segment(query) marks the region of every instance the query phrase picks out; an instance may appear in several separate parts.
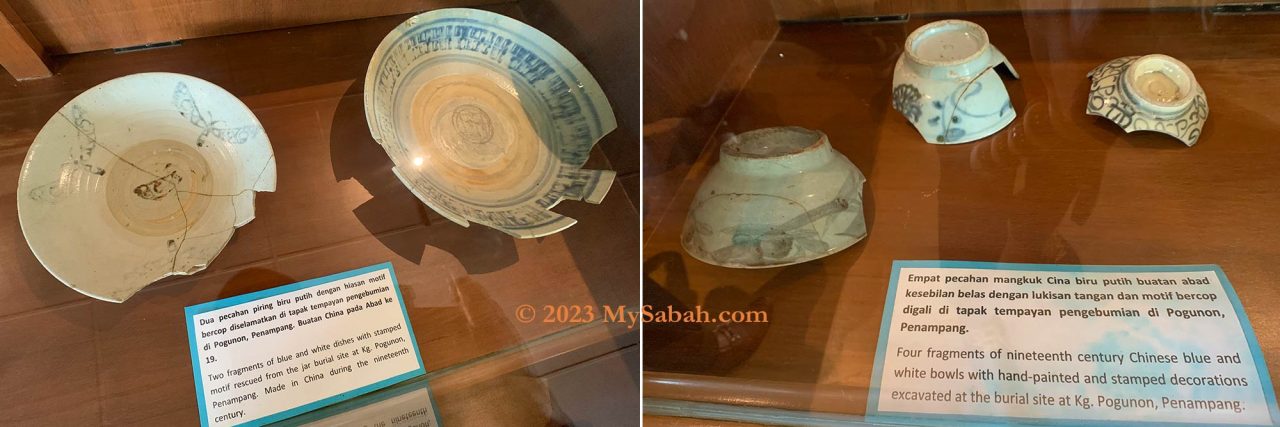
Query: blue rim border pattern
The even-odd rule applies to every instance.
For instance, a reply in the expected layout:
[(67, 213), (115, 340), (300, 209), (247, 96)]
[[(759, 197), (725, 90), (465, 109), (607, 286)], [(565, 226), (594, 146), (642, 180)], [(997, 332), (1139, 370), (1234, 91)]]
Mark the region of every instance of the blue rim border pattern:
[[(503, 28), (483, 22), (471, 17), (446, 17), (437, 19), (431, 22), (444, 23), (454, 22), (475, 25), (484, 29), (497, 29), (502, 30), (503, 35), (512, 38), (517, 38), (527, 43), (531, 47), (541, 47), (523, 35), (507, 31)], [(603, 124), (598, 110), (589, 96), (583, 96), (582, 100), (588, 106), (587, 111), (592, 112), (589, 116), (592, 120), (591, 125), (603, 134)], [(552, 54), (545, 57), (537, 56), (541, 60), (552, 62), (563, 72), (574, 79), (574, 83), (581, 83), (585, 81), (573, 73), (573, 69), (567, 66)], [(406, 30), (388, 45), (387, 49), (391, 49), (405, 38), (410, 37), (424, 31), (426, 27), (422, 28)], [(375, 79), (379, 80), (382, 78), (379, 74)], [(521, 22), (511, 18), (506, 18), (516, 22)], [(493, 14), (505, 18), (505, 15)], [(374, 90), (376, 90), (377, 85), (375, 80)], [(537, 52), (545, 54), (548, 52)]]
[[(420, 191), (412, 187), (409, 181), (418, 181), (419, 176), (406, 180), (407, 174), (397, 173), (397, 177), (425, 204), (460, 225), (476, 222), (521, 237), (535, 237), (511, 232), (556, 227), (560, 230), (577, 222), (549, 210), (565, 198), (555, 187), (565, 174), (580, 169), (590, 156), (590, 149), (618, 125), (603, 89), (582, 63), (554, 39), (520, 20), (484, 10), (464, 8), (449, 8), (430, 11), (412, 17), (402, 23), (382, 40), (374, 54), (371, 65), (390, 54), (392, 49), (405, 39), (430, 29), (428, 24), (415, 24), (416, 20), (424, 20), (431, 24), (449, 23), (473, 26), (522, 43), (521, 47), (530, 55), (546, 64), (551, 65), (555, 75), (574, 93), (571, 97), (579, 110), (585, 134), (579, 137), (576, 130), (568, 139), (583, 139), (582, 143), (566, 145), (582, 148), (570, 163), (561, 159), (559, 167), (551, 169), (546, 177), (553, 182), (537, 184), (538, 188), (547, 187), (546, 191), (508, 209), (492, 211), (488, 209), (457, 209), (455, 205), (470, 208), (472, 203), (440, 190), (437, 185), (426, 179), (427, 187)], [(390, 148), (383, 143), (382, 120), (372, 100), (383, 77), (380, 71), (370, 68), (366, 73), (365, 108), (366, 120), (375, 139), (391, 154)], [(493, 218), (503, 213), (535, 219), (524, 225), (493, 222)], [(578, 150), (562, 147), (552, 154), (559, 159), (568, 151)], [(444, 200), (432, 202), (424, 194), (440, 194)], [(540, 92), (536, 91), (538, 102), (549, 102)], [(487, 211), (488, 215), (466, 215), (471, 211)], [(507, 21), (513, 29), (489, 21)], [(514, 31), (518, 29), (528, 29), (530, 34)], [(561, 57), (572, 59), (567, 65)], [(559, 122), (552, 120), (552, 126), (560, 126)], [(591, 182), (592, 190), (599, 182)], [(577, 85), (579, 90), (573, 90), (571, 85)], [(540, 44), (537, 39), (545, 39)]]
[[(235, 425), (261, 425), (282, 420), (375, 391), (426, 373), (420, 351), (394, 270), (390, 261), (370, 266), (264, 290), (190, 306), (184, 308), (186, 320), (190, 353), (201, 427), (208, 425), (199, 359), (199, 351), (194, 333), (194, 315), (302, 289), (313, 287), (339, 280), (385, 269), (391, 278), (393, 288), (396, 293), (407, 330), (412, 342), (417, 366), (414, 370), (362, 387), (325, 398), (297, 407), (260, 418), (243, 422)], [(435, 401), (433, 396), (431, 405), (435, 406)]]
[[(539, 45), (530, 40), (522, 34), (511, 32), (504, 28), (469, 17), (446, 17), (433, 20), (432, 23), (447, 24), (451, 23), (473, 25), (480, 28), (499, 33), (506, 37), (524, 42), (527, 50), (531, 53), (541, 53), (536, 58), (555, 64), (557, 70), (572, 78), (574, 84), (581, 84), (583, 80), (555, 56), (542, 51)], [(594, 130), (602, 136), (607, 133), (604, 129), (599, 110), (597, 110), (589, 95), (585, 95), (580, 98), (591, 114), (583, 114), (591, 119), (589, 123)], [(398, 35), (387, 47), (388, 51), (393, 49), (405, 39), (414, 36), (427, 30), (428, 26), (424, 24), (421, 28), (411, 28)], [(502, 229), (536, 229), (556, 222), (560, 219), (553, 216), (550, 220), (524, 226), (503, 226)], [(438, 191), (448, 197), (467, 204), (475, 204), (459, 197), (451, 192), (438, 188), (441, 187), (427, 178), (426, 181)], [(495, 206), (483, 206), (487, 208), (508, 208), (517, 209), (523, 206), (523, 202), (509, 205)], [(559, 171), (547, 170), (539, 181), (557, 175)], [(373, 87), (375, 91), (383, 77), (380, 72), (375, 78)], [(541, 102), (547, 102), (537, 90), (531, 92), (540, 95), (534, 98)], [(584, 155), (582, 164), (569, 164), (576, 167), (581, 167), (589, 155), (589, 149), (586, 157)], [(593, 137), (588, 145), (593, 146), (599, 140)], [(555, 146), (558, 152), (552, 153), (554, 157), (559, 157), (559, 144)], [(471, 218), (467, 218), (468, 221), (481, 222)], [(536, 52), (530, 48), (540, 48)], [(538, 197), (528, 197), (529, 201)], [(535, 188), (539, 187), (544, 184), (539, 183)], [(451, 208), (450, 213), (456, 214)], [(430, 206), (435, 207), (436, 203)], [(384, 55), (389, 53), (384, 51)]]
[(1233, 287), (1217, 264), (1144, 266), (1138, 265), (1073, 265), (931, 260), (894, 260), (886, 296), (871, 382), (868, 389), (865, 417), (869, 421), (899, 424), (906, 423), (918, 425), (945, 426), (961, 424), (1004, 425), (1012, 423), (1047, 425), (1097, 426), (1155, 426), (1178, 425), (1213, 426), (1238, 426), (1247, 424), (1223, 424), (1140, 421), (1121, 421), (1081, 419), (1008, 417), (897, 412), (878, 411), (878, 405), (887, 341), (900, 270), (906, 268), (995, 269), (1017, 271), (1066, 272), (1215, 272), (1236, 314), (1259, 376), (1272, 425), (1280, 421), (1280, 409), (1277, 405), (1274, 389), (1255, 333)]

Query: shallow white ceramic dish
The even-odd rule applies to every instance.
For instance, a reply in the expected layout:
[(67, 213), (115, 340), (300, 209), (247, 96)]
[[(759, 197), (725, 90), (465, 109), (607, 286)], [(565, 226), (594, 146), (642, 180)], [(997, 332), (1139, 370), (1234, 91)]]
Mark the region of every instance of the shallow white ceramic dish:
[(577, 221), (548, 210), (564, 199), (601, 203), (614, 178), (614, 172), (581, 169), (594, 143), (617, 126), (614, 116), (600, 86), (575, 57), (548, 36), (527, 25), (501, 15), (473, 9), (443, 9), (416, 15), (394, 29), (380, 44), (372, 58), (365, 80), (365, 111), (371, 133), (392, 159), (396, 176), (425, 204), (461, 226), (476, 222), (521, 238), (542, 237), (568, 228)]
[(1004, 84), (995, 69), (1003, 64), (1015, 79), (1019, 76), (1006, 58), (989, 40), (983, 28), (971, 22), (959, 20), (943, 20), (927, 24), (912, 32), (907, 39), (904, 52), (896, 63), (893, 82), (893, 108), (900, 112), (915, 126), (927, 143), (954, 144), (970, 142), (992, 135), (1012, 122), (1016, 115)]
[(275, 191), (276, 175), (273, 151), (260, 123), (246, 106), (234, 96), (212, 83), (190, 76), (168, 73), (141, 73), (114, 79), (89, 89), (61, 108), (43, 127), (30, 148), (18, 179), (17, 204), (21, 229), (31, 249), (46, 269), (67, 286), (97, 299), (120, 303), (147, 285), (168, 276), (193, 274), (204, 269), (229, 241), (235, 229), (254, 219), (254, 196), (256, 191)]
[(698, 191), (685, 222), (682, 237), (682, 246), (693, 257), (711, 264), (735, 268), (763, 268), (790, 265), (824, 257), (849, 247), (866, 236), (866, 227), (862, 209), (862, 187), (866, 178), (847, 158), (832, 148), (824, 133), (798, 127), (779, 127), (755, 130), (738, 135), (721, 146), (719, 162), (711, 169)]
[(1127, 132), (1142, 131), (1155, 131), (1175, 137), (1188, 146), (1196, 145), (1209, 112), (1205, 95), (1189, 67), (1177, 59), (1160, 54), (1122, 57), (1100, 65), (1088, 73), (1091, 83), (1089, 101), (1086, 107), (1086, 114), (1104, 117), (1115, 123)]

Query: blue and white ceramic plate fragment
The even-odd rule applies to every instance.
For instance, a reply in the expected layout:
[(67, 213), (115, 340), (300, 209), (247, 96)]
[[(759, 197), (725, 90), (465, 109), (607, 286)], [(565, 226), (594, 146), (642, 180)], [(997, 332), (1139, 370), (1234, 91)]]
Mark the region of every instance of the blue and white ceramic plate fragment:
[(41, 129), (28, 152), (19, 177), (17, 203), (21, 229), (32, 251), (45, 268), (67, 286), (97, 299), (120, 303), (152, 282), (173, 275), (187, 275), (202, 271), (229, 241), (235, 229), (254, 219), (254, 192), (275, 190), (276, 176), (274, 156), (266, 135), (252, 112), (234, 96), (212, 83), (190, 76), (168, 73), (141, 73), (114, 79), (89, 89), (61, 108)]
[(576, 58), (548, 36), (527, 25), (498, 14), (473, 9), (442, 9), (414, 16), (388, 33), (373, 55), (365, 80), (365, 110), (370, 132), (394, 162), (393, 172), (425, 204), (461, 226), (476, 222), (521, 238), (542, 237), (565, 229), (577, 221), (549, 210), (564, 199), (601, 203), (615, 176), (613, 171), (581, 169), (594, 143), (616, 127), (616, 120), (599, 84)]

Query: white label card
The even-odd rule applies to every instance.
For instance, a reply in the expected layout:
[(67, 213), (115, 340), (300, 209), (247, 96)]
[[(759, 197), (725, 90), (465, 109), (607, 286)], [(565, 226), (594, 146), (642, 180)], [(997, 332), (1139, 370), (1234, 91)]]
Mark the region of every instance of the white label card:
[(941, 425), (962, 421), (1000, 423), (1142, 425), (1167, 425), (1171, 423), (1273, 425), (1280, 419), (1271, 382), (1256, 339), (1234, 290), (1218, 266), (1075, 266), (936, 261), (896, 261), (888, 291), (867, 409), (868, 418)]
[(383, 264), (185, 308), (201, 425), (213, 426), (269, 423), (364, 394), (425, 373), (418, 347), (390, 263)]

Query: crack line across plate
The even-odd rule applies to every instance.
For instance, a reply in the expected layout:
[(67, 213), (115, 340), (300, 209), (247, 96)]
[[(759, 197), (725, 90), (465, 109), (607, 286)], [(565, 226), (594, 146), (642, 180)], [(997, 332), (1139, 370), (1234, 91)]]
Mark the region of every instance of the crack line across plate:
[(69, 287), (97, 299), (121, 303), (147, 285), (168, 276), (193, 274), (205, 269), (229, 241), (235, 229), (252, 220), (255, 191), (274, 191), (276, 182), (275, 159), (261, 124), (242, 102), (218, 86), (195, 77), (170, 73), (141, 73), (114, 79), (83, 92), (58, 111), (42, 128), (28, 152), (19, 177), (17, 203), (22, 231), (35, 256), (50, 273)]

